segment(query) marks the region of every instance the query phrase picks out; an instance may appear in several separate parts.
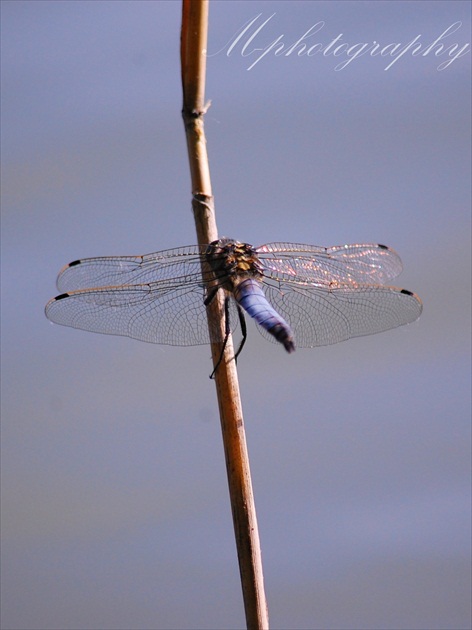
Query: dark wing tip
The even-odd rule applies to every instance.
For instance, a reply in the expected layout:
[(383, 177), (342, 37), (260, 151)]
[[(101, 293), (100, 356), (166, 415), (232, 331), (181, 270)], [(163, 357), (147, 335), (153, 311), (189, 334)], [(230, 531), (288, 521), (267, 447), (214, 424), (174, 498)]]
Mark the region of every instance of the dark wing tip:
[(54, 320), (51, 316), (53, 309), (54, 304), (58, 301), (69, 297), (71, 295), (68, 293), (63, 293), (49, 300), (45, 307), (45, 311), (46, 317), (52, 321), (54, 321)]
[(66, 267), (66, 268), (69, 267), (77, 266), (77, 265), (81, 264), (82, 261), (79, 259), (74, 261), (73, 261), (69, 263)]
[[(418, 319), (421, 314), (423, 310), (423, 303), (421, 299), (417, 294), (406, 289), (399, 289), (399, 294), (402, 294), (414, 299), (416, 303), (417, 310), (415, 319)], [(414, 321), (416, 320), (411, 320)]]
[(391, 249), (387, 246), (383, 244), (377, 244), (379, 248), (388, 250)]

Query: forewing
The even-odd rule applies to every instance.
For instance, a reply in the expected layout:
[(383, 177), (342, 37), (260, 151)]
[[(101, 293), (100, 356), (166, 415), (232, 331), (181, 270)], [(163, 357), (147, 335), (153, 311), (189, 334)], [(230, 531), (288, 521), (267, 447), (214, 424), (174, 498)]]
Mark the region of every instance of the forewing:
[[(379, 285), (360, 285), (356, 287), (349, 285), (341, 285), (333, 286), (329, 289), (294, 283), (284, 283), (283, 287), (265, 284), (264, 290), (268, 299), (277, 311), (285, 318), (292, 328), (295, 338), (295, 345), (299, 347), (312, 347), (333, 344), (354, 337), (373, 334), (384, 331), (415, 321), (421, 314), (422, 304), (418, 296), (408, 291), (394, 287), (387, 287)], [(264, 335), (272, 341), (271, 335)]]
[(206, 247), (190, 246), (139, 256), (117, 256), (89, 258), (74, 261), (65, 266), (61, 271), (57, 279), (57, 287), (62, 292), (82, 289), (137, 284), (145, 284), (177, 278), (182, 282), (189, 284), (202, 282), (201, 267), (201, 255)]
[[(182, 285), (177, 287), (169, 281), (151, 284), (130, 285), (75, 291), (61, 295), (51, 300), (46, 306), (46, 315), (52, 321), (59, 324), (98, 333), (126, 336), (146, 342), (180, 346), (200, 345), (209, 343), (209, 337), (206, 310), (204, 303), (204, 289), (197, 285)], [(230, 311), (230, 323), (232, 328), (236, 328), (238, 319), (233, 305)], [(222, 341), (219, 331), (212, 333), (212, 341)]]
[(289, 243), (270, 243), (256, 248), (264, 270), (264, 275), (275, 280), (288, 278), (295, 281), (313, 283), (326, 286), (333, 282), (348, 284), (366, 283), (371, 284), (383, 284), (399, 275), (402, 270), (401, 259), (395, 251), (387, 246), (376, 244), (358, 244), (338, 246), (327, 248), (308, 245)]

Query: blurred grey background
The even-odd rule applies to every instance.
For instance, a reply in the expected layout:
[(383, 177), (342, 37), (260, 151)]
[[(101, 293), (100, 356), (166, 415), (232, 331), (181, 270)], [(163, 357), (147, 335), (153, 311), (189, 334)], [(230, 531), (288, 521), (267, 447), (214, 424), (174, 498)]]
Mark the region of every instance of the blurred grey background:
[[(424, 51), (454, 23), (457, 29), (442, 40), (445, 48), (470, 43), (470, 2), (211, 2), (210, 17), (206, 130), (220, 234), (258, 245), (275, 239), (329, 245), (356, 242), (383, 242), (398, 250), (406, 267), (397, 284), (421, 295), (425, 312), (417, 323), (391, 332), (290, 355), (267, 341), (250, 324), (248, 343), (238, 364), (262, 546), (272, 629), (461, 629), (470, 627), (470, 50), (440, 71), (449, 54), (404, 54), (386, 71), (393, 58), (365, 55), (336, 70), (347, 55), (266, 55), (249, 71), (262, 49), (281, 36), (287, 48), (319, 22), (325, 23), (309, 42), (327, 45), (340, 34), (344, 43), (407, 44), (419, 35)], [(43, 314), (44, 303), (56, 294), (54, 280), (61, 266), (75, 258), (111, 254), (138, 254), (195, 243), (187, 155), (182, 122), (179, 59), (181, 2), (44, 2), (2, 1), (2, 627), (6, 629), (239, 629), (245, 624), (233, 533), (209, 347), (173, 348), (87, 333), (50, 324)], [(241, 29), (260, 14), (257, 25), (273, 16), (243, 50), (243, 38), (228, 51)]]

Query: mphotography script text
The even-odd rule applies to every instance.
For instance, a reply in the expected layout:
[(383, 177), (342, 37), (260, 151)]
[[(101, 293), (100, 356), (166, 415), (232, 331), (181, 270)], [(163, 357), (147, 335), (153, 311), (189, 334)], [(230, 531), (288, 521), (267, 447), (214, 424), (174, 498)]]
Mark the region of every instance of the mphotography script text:
[(326, 58), (331, 57), (339, 62), (334, 67), (335, 71), (343, 70), (354, 61), (365, 55), (372, 57), (380, 56), (390, 59), (384, 70), (389, 70), (402, 58), (406, 55), (427, 57), (432, 56), (443, 59), (437, 67), (438, 72), (444, 70), (458, 59), (470, 53), (470, 43), (457, 44), (452, 37), (462, 26), (461, 20), (454, 22), (437, 35), (424, 41), (420, 33), (406, 43), (399, 42), (381, 43), (374, 40), (370, 42), (347, 43), (344, 39), (344, 34), (340, 33), (330, 41), (324, 42), (315, 41), (313, 37), (325, 27), (325, 21), (317, 22), (295, 41), (286, 44), (284, 34), (280, 34), (271, 42), (267, 36), (267, 25), (275, 17), (276, 12), (264, 20), (262, 12), (243, 25), (220, 50), (211, 54), (207, 52), (209, 57), (226, 51), (226, 56), (239, 53), (243, 58), (253, 58), (247, 70), (251, 70), (265, 57), (270, 54), (276, 57), (302, 56), (311, 57), (318, 55)]

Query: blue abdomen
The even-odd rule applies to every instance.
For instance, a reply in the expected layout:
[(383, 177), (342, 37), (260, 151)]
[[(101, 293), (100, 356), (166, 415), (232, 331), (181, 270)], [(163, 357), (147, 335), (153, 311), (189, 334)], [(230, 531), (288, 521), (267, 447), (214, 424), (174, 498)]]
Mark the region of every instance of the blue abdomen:
[(293, 352), (295, 349), (293, 334), (288, 324), (269, 303), (259, 283), (254, 278), (246, 278), (235, 287), (233, 291), (234, 297), (241, 306), (257, 323), (274, 336), (276, 340), (283, 344), (288, 353)]

